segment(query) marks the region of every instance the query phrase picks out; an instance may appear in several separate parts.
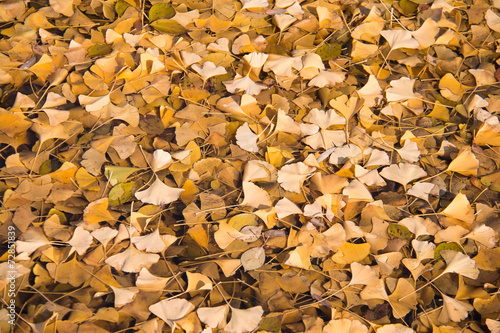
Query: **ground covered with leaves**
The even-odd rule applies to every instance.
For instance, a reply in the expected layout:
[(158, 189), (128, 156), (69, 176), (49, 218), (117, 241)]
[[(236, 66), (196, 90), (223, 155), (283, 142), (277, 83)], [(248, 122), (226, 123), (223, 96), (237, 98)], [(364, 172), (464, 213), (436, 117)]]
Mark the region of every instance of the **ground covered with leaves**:
[(323, 333), (500, 332), (500, 258), (499, 235), (500, 147), (498, 43), (500, 36), (500, 1), (393, 0), (387, 1), (339, 0), (173, 0), (8, 0), (0, 2), (0, 151), (1, 235), (0, 291), (2, 295), (1, 332), (318, 332)]

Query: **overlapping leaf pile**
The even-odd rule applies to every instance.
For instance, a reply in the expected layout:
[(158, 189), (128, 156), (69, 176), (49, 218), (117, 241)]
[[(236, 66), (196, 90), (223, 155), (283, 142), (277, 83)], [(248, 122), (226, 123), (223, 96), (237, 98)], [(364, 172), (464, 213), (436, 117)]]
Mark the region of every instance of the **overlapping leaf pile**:
[[(224, 332), (500, 332), (499, 248), (500, 130), (496, 40), (500, 37), (500, 2), (428, 0), (371, 1), (225, 0), (148, 1), (56, 0), (10, 1), (1, 2), (0, 80), (3, 106), (0, 111), (2, 235), (15, 226), (16, 265), (9, 266), (7, 246), (3, 247), (0, 273), (3, 282), (14, 268), (16, 272), (16, 332), (158, 332), (163, 331)], [(0, 309), (1, 332), (10, 330), (6, 308)], [(8, 304), (5, 282), (1, 283), (4, 305)]]

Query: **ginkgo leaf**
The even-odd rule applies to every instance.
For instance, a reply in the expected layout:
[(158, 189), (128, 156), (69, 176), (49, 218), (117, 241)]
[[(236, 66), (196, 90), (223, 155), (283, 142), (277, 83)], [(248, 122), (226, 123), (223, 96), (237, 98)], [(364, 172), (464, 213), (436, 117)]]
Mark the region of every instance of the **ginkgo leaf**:
[(441, 292), (441, 296), (443, 297), (443, 307), (440, 314), (438, 318), (441, 323), (448, 323), (450, 320), (456, 322), (460, 322), (468, 316), (468, 313), (475, 309), (472, 305), (465, 301), (461, 301), (450, 297), (446, 295)]
[(311, 247), (303, 245), (305, 246), (299, 246), (289, 253), (288, 258), (284, 263), (286, 265), (292, 266), (304, 269), (310, 269), (311, 267), (310, 256), (310, 248)]
[(479, 271), (476, 267), (475, 261), (468, 256), (460, 252), (455, 251), (451, 250), (443, 250), (439, 253), (444, 259), (446, 261), (447, 265), (445, 269), (441, 274), (442, 275), (449, 273), (456, 273), (468, 277), (472, 279), (476, 279), (479, 275)]
[(252, 52), (248, 54), (242, 57), (244, 58), (252, 68), (257, 68), (260, 72), (261, 67), (265, 64), (269, 56), (268, 54), (260, 52)]
[(427, 228), (424, 224), (424, 219), (418, 216), (414, 216), (406, 218), (405, 218), (397, 223), (404, 226), (417, 237), (421, 236), (422, 235), (429, 235), (431, 234)]
[(250, 128), (247, 122), (240, 126), (236, 132), (235, 136), (237, 141), (236, 142), (238, 146), (247, 151), (257, 153), (260, 151), (257, 145), (257, 142), (259, 138), (259, 135), (254, 133)]
[(191, 52), (185, 51), (181, 51), (180, 53), (182, 60), (183, 64), (187, 67), (188, 67), (196, 63), (201, 61), (202, 59), (198, 54)]
[(163, 290), (168, 282), (173, 278), (171, 277), (167, 278), (163, 277), (159, 277), (152, 274), (145, 268), (142, 268), (137, 277), (135, 283), (138, 288), (142, 290), (152, 291)]
[(198, 273), (194, 273), (186, 272), (186, 273), (188, 280), (188, 285), (186, 289), (186, 291), (208, 290), (212, 290), (213, 285), (211, 280), (206, 276), (202, 274)]
[(196, 64), (191, 64), (191, 68), (197, 72), (202, 78), (205, 81), (209, 78), (214, 76), (223, 75), (227, 73), (227, 72), (224, 67), (220, 66), (216, 66), (213, 62), (209, 61), (206, 61), (200, 66)]
[(277, 75), (287, 77), (294, 77), (293, 69), (298, 70), (302, 69), (302, 60), (298, 57), (282, 57), (284, 56), (278, 57), (272, 56), (272, 58), (268, 59), (265, 64), (263, 70), (267, 72), (267, 71), (271, 71)]
[(302, 162), (297, 163), (289, 164), (282, 167), (278, 172), (278, 181), (283, 189), (291, 192), (300, 193), (303, 182), (315, 171), (315, 168), (308, 166)]
[(43, 110), (47, 115), (49, 120), (49, 124), (52, 126), (56, 126), (65, 121), (69, 119), (70, 113), (71, 112), (66, 110), (62, 110), (50, 109), (44, 108)]
[(489, 27), (496, 32), (500, 32), (500, 17), (497, 15), (490, 9), (489, 8), (486, 12), (485, 16), (486, 22)]
[(479, 165), (479, 160), (475, 156), (470, 150), (462, 150), (458, 155), (448, 166), (447, 171), (451, 171), (459, 173), (463, 175), (467, 176), (471, 175), (476, 176), (478, 171)]
[(264, 265), (265, 261), (265, 257), (266, 257), (264, 249), (261, 247), (254, 247), (244, 252), (241, 256), (240, 260), (243, 267), (245, 271), (248, 271), (257, 269)]
[(118, 233), (117, 229), (112, 229), (106, 226), (107, 227), (102, 227), (91, 232), (91, 235), (95, 238), (102, 244), (105, 249), (107, 245)]
[(495, 320), (493, 319), (487, 318), (485, 322), (487, 326), (491, 333), (500, 333), (500, 321)]
[(294, 214), (302, 214), (302, 210), (294, 203), (288, 199), (286, 198), (281, 198), (275, 205), (275, 206), (277, 210), (277, 216), (280, 220), (281, 219)]
[(319, 71), (326, 69), (320, 55), (315, 53), (306, 53), (302, 58), (302, 68), (300, 71), (300, 76), (305, 79), (310, 79), (319, 74)]
[(411, 140), (406, 140), (402, 149), (396, 149), (396, 150), (401, 157), (405, 160), (411, 163), (417, 162), (419, 160), (420, 152), (419, 147), (418, 149), (417, 143)]
[(412, 329), (401, 324), (388, 324), (390, 325), (385, 325), (381, 327), (376, 330), (377, 333), (414, 333), (416, 332)]
[(367, 162), (364, 166), (366, 168), (370, 168), (388, 165), (390, 164), (390, 162), (388, 154), (382, 150), (374, 149), (371, 154), (370, 157)]
[(225, 81), (223, 82), (226, 87), (227, 91), (231, 93), (237, 93), (243, 91), (247, 94), (252, 95), (257, 95), (263, 90), (267, 88), (267, 86), (261, 84), (255, 83), (247, 74), (246, 76), (238, 78), (231, 81)]
[(360, 320), (354, 319), (353, 320), (344, 318), (340, 319), (330, 320), (327, 325), (323, 326), (323, 333), (335, 333), (339, 332), (346, 333), (368, 333), (368, 328), (359, 321)]
[(285, 132), (299, 135), (303, 133), (299, 125), (294, 121), (292, 117), (288, 116), (282, 109), (279, 109), (278, 111), (276, 128), (274, 129), (278, 132)]
[(111, 256), (104, 261), (117, 270), (130, 273), (136, 273), (140, 272), (142, 268), (148, 268), (159, 260), (160, 256), (156, 254), (150, 254), (144, 253), (138, 250), (131, 244), (126, 250), (115, 255)]
[(145, 203), (148, 203), (159, 206), (170, 203), (176, 201), (185, 190), (171, 187), (165, 184), (156, 177), (154, 182), (148, 189), (136, 192), (135, 197)]
[(436, 245), (430, 242), (424, 241), (420, 241), (416, 239), (412, 240), (412, 245), (416, 253), (417, 259), (421, 260), (428, 259), (434, 259), (434, 254), (436, 247)]
[(348, 196), (350, 200), (356, 201), (372, 201), (374, 200), (370, 192), (360, 181), (355, 179), (351, 181), (349, 185), (345, 187), (342, 191), (342, 194)]
[(364, 104), (369, 107), (372, 107), (379, 104), (383, 97), (382, 93), (382, 89), (375, 75), (370, 75), (367, 82), (361, 89), (357, 90), (357, 94), (364, 99)]
[(417, 40), (420, 45), (421, 49), (427, 48), (431, 46), (435, 43), (435, 38), (439, 31), (439, 27), (438, 23), (431, 18), (427, 18), (424, 22), (419, 29), (411, 33), (413, 37)]
[(424, 182), (421, 182), (414, 184), (407, 192), (408, 195), (411, 195), (426, 201), (429, 201), (429, 195), (438, 195), (439, 193), (439, 189), (437, 185), (432, 183)]
[(463, 236), (465, 238), (472, 239), (480, 243), (486, 247), (488, 248), (492, 248), (495, 246), (496, 242), (496, 234), (494, 230), (490, 227), (483, 224), (478, 226), (477, 226), (469, 233)]
[(137, 236), (131, 238), (132, 243), (137, 247), (137, 249), (151, 253), (157, 253), (161, 252), (176, 241), (177, 237), (168, 234), (164, 235), (160, 235), (158, 227), (154, 232), (143, 236)]
[(219, 222), (219, 229), (215, 232), (214, 237), (217, 244), (220, 248), (225, 249), (232, 242), (237, 239), (250, 243), (255, 241), (261, 236), (262, 227), (252, 226), (245, 226), (240, 232), (228, 224), (224, 222)]
[(422, 168), (416, 165), (409, 164), (405, 163), (401, 163), (397, 165), (393, 164), (383, 169), (380, 173), (381, 176), (385, 178), (396, 182), (402, 185), (406, 188), (407, 185), (412, 181), (419, 178), (425, 177), (427, 174)]
[(396, 80), (392, 80), (390, 83), (390, 87), (386, 89), (386, 95), (387, 101), (392, 102), (396, 102), (403, 101), (414, 98), (418, 98), (418, 96), (413, 92), (413, 88), (416, 81), (416, 79), (411, 79), (404, 77), (400, 79)]
[(261, 306), (256, 306), (244, 310), (231, 307), (231, 319), (225, 327), (224, 330), (230, 333), (242, 333), (252, 331), (257, 328), (262, 318), (264, 312)]
[(341, 147), (335, 148), (333, 148), (333, 150), (328, 161), (332, 164), (338, 165), (346, 163), (346, 162), (362, 153), (362, 151), (360, 147), (354, 144), (348, 144)]
[(308, 86), (314, 86), (319, 88), (328, 87), (332, 87), (344, 81), (345, 77), (345, 74), (341, 72), (334, 72), (326, 70), (320, 70), (318, 75), (317, 75), (309, 81)]
[(387, 185), (387, 184), (382, 177), (381, 177), (376, 169), (369, 171), (358, 165), (355, 165), (355, 175), (357, 179), (365, 185), (368, 186), (377, 186), (382, 187)]
[(243, 170), (243, 174), (242, 181), (257, 181), (272, 182), (276, 182), (277, 178), (277, 172), (275, 167), (271, 164), (267, 162), (259, 160), (249, 160), (245, 165)]
[(475, 218), (474, 210), (470, 204), (468, 200), (466, 195), (462, 193), (458, 193), (452, 201), (441, 213), (448, 216), (468, 223), (472, 223)]
[(83, 215), (83, 219), (86, 224), (93, 224), (104, 221), (112, 221), (116, 219), (114, 217), (108, 209), (109, 202), (109, 198), (103, 198), (94, 201), (89, 204), (84, 210)]
[(211, 328), (216, 328), (222, 326), (224, 324), (229, 311), (228, 305), (222, 305), (222, 306), (207, 308), (209, 307), (201, 307), (196, 310), (196, 312), (201, 321), (206, 324)]
[(327, 110), (327, 111), (314, 108), (302, 119), (305, 121), (316, 125), (322, 129), (326, 129), (331, 126), (336, 125), (346, 125), (346, 119), (338, 114), (332, 109)]
[(43, 231), (40, 227), (29, 227), (15, 243), (15, 248), (18, 255), (24, 257), (28, 256), (39, 248), (46, 245), (50, 244), (50, 241), (46, 237)]
[(417, 49), (420, 45), (418, 41), (412, 37), (412, 32), (405, 30), (384, 30), (379, 33), (388, 41), (392, 51), (393, 50), (402, 48)]
[(77, 252), (80, 256), (81, 255), (85, 254), (88, 248), (89, 248), (93, 241), (93, 239), (89, 231), (83, 229), (82, 227), (78, 226), (74, 231), (72, 238), (68, 241), (68, 244), (72, 246)]
[(272, 203), (268, 192), (254, 184), (253, 183), (244, 181), (242, 184), (243, 189), (244, 199), (241, 204), (245, 206), (250, 206), (258, 209), (271, 207)]
[(151, 162), (150, 162), (152, 170), (156, 172), (161, 170), (169, 166), (173, 161), (171, 155), (167, 152), (161, 149), (158, 149), (153, 152)]
[(279, 31), (283, 31), (296, 21), (297, 21), (297, 18), (293, 17), (292, 15), (284, 14), (278, 14), (280, 15), (275, 15), (274, 14), (273, 19), (276, 24), (276, 26), (281, 30)]
[(412, 310), (416, 310), (417, 301), (417, 297), (413, 284), (406, 279), (399, 278), (395, 289), (391, 295), (389, 295), (389, 302), (393, 309), (393, 316), (396, 318), (402, 318)]
[(113, 291), (115, 299), (114, 302), (115, 307), (121, 307), (133, 301), (139, 291), (140, 290), (136, 287), (119, 288), (119, 287), (110, 286), (110, 287)]
[(183, 299), (176, 298), (171, 300), (163, 300), (148, 307), (149, 311), (164, 321), (168, 324), (172, 326), (171, 323), (181, 319), (194, 310), (195, 306), (187, 300)]
[(359, 284), (368, 286), (377, 284), (379, 279), (375, 271), (369, 266), (360, 264), (356, 262), (352, 262), (350, 266), (351, 268), (351, 272), (352, 276), (351, 280), (348, 285), (355, 285)]

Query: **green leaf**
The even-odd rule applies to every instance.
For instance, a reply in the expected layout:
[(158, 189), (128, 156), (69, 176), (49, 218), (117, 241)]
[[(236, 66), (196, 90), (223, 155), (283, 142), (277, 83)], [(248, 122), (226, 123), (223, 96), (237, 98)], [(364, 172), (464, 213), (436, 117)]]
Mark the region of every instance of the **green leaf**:
[(109, 54), (112, 50), (112, 45), (104, 44), (96, 44), (88, 48), (88, 56), (90, 57), (103, 56)]
[(147, 134), (154, 135), (159, 135), (163, 133), (165, 129), (163, 124), (160, 118), (157, 117), (152, 115), (147, 115), (145, 116), (141, 116), (139, 124), (139, 128), (146, 132)]
[(437, 246), (435, 250), (434, 257), (436, 259), (442, 259), (441, 254), (440, 256), (441, 251), (446, 250), (453, 250), (453, 251), (465, 253), (461, 246), (459, 244), (452, 242), (444, 242), (446, 243), (441, 243), (438, 245)]
[(159, 19), (163, 18), (167, 19), (171, 18), (175, 15), (175, 11), (169, 3), (160, 3), (153, 5), (149, 11), (149, 22), (153, 22)]
[(435, 1), (433, 0), (410, 0), (413, 2), (417, 4), (429, 4)]
[(152, 25), (158, 31), (170, 34), (181, 34), (186, 32), (186, 29), (176, 21), (169, 19), (159, 19), (151, 23), (151, 27)]
[(44, 175), (52, 172), (58, 169), (62, 165), (56, 160), (47, 160), (40, 166), (39, 173), (40, 175)]
[(115, 166), (111, 165), (106, 165), (104, 174), (108, 179), (109, 183), (113, 186), (117, 184), (118, 183), (123, 182), (133, 173), (141, 169), (138, 168), (128, 167)]
[(418, 4), (413, 1), (407, 0), (400, 0), (399, 5), (403, 11), (405, 15), (410, 15), (416, 13), (416, 12), (418, 8)]
[(387, 230), (388, 234), (391, 238), (398, 238), (402, 239), (411, 240), (413, 237), (413, 233), (409, 231), (409, 229), (403, 225), (395, 224), (394, 223), (389, 225)]
[(119, 183), (113, 187), (110, 191), (108, 195), (109, 202), (109, 206), (117, 206), (122, 204), (130, 200), (134, 194), (137, 189), (137, 184), (133, 181), (125, 183)]
[(131, 6), (130, 4), (123, 0), (118, 0), (115, 4), (115, 10), (120, 17), (123, 15), (127, 8)]
[(482, 177), (481, 180), (482, 184), (489, 187), (489, 189), (495, 191), (500, 192), (500, 172), (498, 172)]
[(316, 50), (316, 54), (320, 55), (322, 61), (327, 61), (333, 59), (337, 57), (341, 54), (341, 45), (335, 43), (331, 44), (325, 43)]

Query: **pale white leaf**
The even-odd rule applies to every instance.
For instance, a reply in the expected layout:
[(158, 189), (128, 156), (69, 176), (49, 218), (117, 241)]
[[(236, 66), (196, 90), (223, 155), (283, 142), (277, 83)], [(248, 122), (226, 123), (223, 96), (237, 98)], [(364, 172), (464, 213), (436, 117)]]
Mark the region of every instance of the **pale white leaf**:
[(242, 205), (253, 207), (259, 209), (272, 206), (270, 197), (268, 192), (254, 184), (250, 182), (244, 181), (242, 184), (243, 189), (244, 199), (241, 204)]
[(419, 182), (412, 186), (412, 188), (407, 191), (407, 194), (410, 195), (414, 196), (420, 199), (427, 201), (429, 201), (429, 195), (437, 195), (439, 194), (439, 190), (438, 186), (432, 183), (424, 182)]
[(177, 200), (180, 196), (184, 189), (180, 189), (171, 187), (165, 184), (157, 178), (154, 182), (148, 189), (141, 191), (135, 193), (136, 198), (143, 202), (159, 206), (161, 205), (168, 204)]
[(252, 331), (257, 328), (262, 318), (264, 312), (261, 306), (256, 306), (243, 310), (231, 307), (231, 319), (224, 329), (226, 331), (229, 333), (242, 333)]
[(287, 198), (282, 198), (277, 202), (275, 206), (277, 210), (277, 217), (280, 219), (284, 218), (290, 215), (297, 214), (302, 214), (302, 212), (300, 208), (294, 203)]
[(351, 268), (351, 272), (352, 276), (351, 280), (348, 285), (374, 285), (378, 283), (378, 277), (375, 271), (369, 266), (360, 264), (356, 262), (352, 262), (350, 266)]
[(105, 260), (105, 263), (111, 266), (117, 270), (129, 273), (138, 273), (143, 268), (148, 268), (159, 260), (160, 256), (156, 254), (150, 254), (144, 253), (138, 250), (131, 244), (126, 250), (110, 257)]
[(316, 170), (316, 168), (308, 166), (302, 162), (297, 163), (289, 164), (282, 167), (278, 172), (278, 181), (283, 189), (291, 192), (300, 193), (303, 182)]
[(224, 305), (210, 308), (206, 307), (197, 308), (196, 312), (200, 320), (211, 328), (216, 328), (220, 326), (224, 323), (229, 311), (228, 305)]
[(231, 81), (225, 81), (223, 82), (226, 87), (227, 91), (231, 93), (236, 93), (244, 91), (246, 94), (253, 95), (258, 95), (262, 90), (267, 89), (266, 85), (259, 84), (254, 82), (247, 74), (246, 76), (235, 79)]
[(90, 233), (82, 228), (83, 227), (78, 226), (74, 231), (72, 238), (68, 241), (68, 244), (72, 246), (76, 250), (79, 255), (81, 255), (85, 254), (88, 248), (89, 248), (93, 241), (93, 239)]
[(200, 66), (196, 64), (191, 65), (191, 68), (197, 72), (202, 78), (205, 81), (209, 78), (214, 76), (223, 75), (227, 73), (227, 72), (224, 67), (220, 66), (216, 66), (213, 62), (209, 61), (206, 61)]
[(188, 301), (184, 299), (177, 298), (170, 300), (163, 300), (149, 306), (149, 310), (155, 315), (167, 323), (176, 321), (181, 319), (194, 310), (195, 306)]
[(237, 129), (235, 137), (236, 137), (236, 142), (238, 146), (243, 149), (250, 152), (258, 153), (259, 149), (257, 145), (257, 142), (259, 138), (259, 135), (254, 133), (249, 127), (248, 123), (245, 123)]
[(417, 49), (420, 45), (417, 40), (412, 37), (412, 32), (405, 30), (384, 30), (379, 33), (388, 41), (392, 51), (393, 50), (402, 48)]
[(158, 253), (164, 250), (169, 246), (174, 243), (177, 239), (176, 237), (168, 234), (164, 235), (160, 235), (158, 227), (155, 231), (146, 235), (133, 237), (131, 239), (132, 243), (137, 247), (137, 249), (151, 253)]
[(395, 149), (401, 157), (405, 160), (411, 163), (417, 162), (419, 159), (420, 154), (420, 150), (418, 148), (417, 143), (411, 140), (405, 140), (403, 148), (399, 149)]
[(390, 83), (390, 87), (386, 89), (386, 95), (387, 101), (392, 102), (404, 101), (410, 99), (419, 97), (413, 92), (413, 87), (417, 79), (411, 79), (404, 77), (400, 79), (396, 80), (392, 80)]
[(440, 274), (452, 273), (456, 273), (467, 277), (471, 279), (475, 279), (479, 276), (479, 271), (476, 267), (475, 261), (468, 256), (460, 252), (455, 251), (451, 250), (443, 250), (439, 253), (445, 260), (447, 264), (446, 269)]
[(261, 247), (255, 247), (248, 250), (243, 253), (240, 259), (243, 267), (245, 271), (248, 271), (257, 269), (264, 265), (265, 261), (265, 257), (266, 257), (264, 249)]
[(402, 185), (406, 188), (407, 184), (416, 179), (421, 178), (426, 176), (427, 174), (422, 168), (416, 165), (404, 163), (397, 164), (393, 164), (383, 169), (379, 174), (386, 179), (397, 182)]
[(379, 104), (383, 97), (382, 94), (382, 89), (375, 75), (370, 75), (367, 82), (361, 89), (357, 90), (359, 96), (364, 99), (364, 105), (369, 106), (367, 107), (372, 107)]
[(99, 241), (104, 247), (105, 248), (109, 241), (113, 239), (117, 234), (118, 236), (118, 231), (115, 229), (110, 229), (112, 228), (105, 226), (107, 227), (102, 227), (91, 232), (91, 235)]
[(343, 82), (345, 78), (345, 74), (341, 72), (334, 72), (326, 70), (320, 70), (318, 75), (317, 75), (312, 79), (309, 81), (308, 86), (314, 86), (319, 88), (328, 87), (332, 87), (339, 83)]

